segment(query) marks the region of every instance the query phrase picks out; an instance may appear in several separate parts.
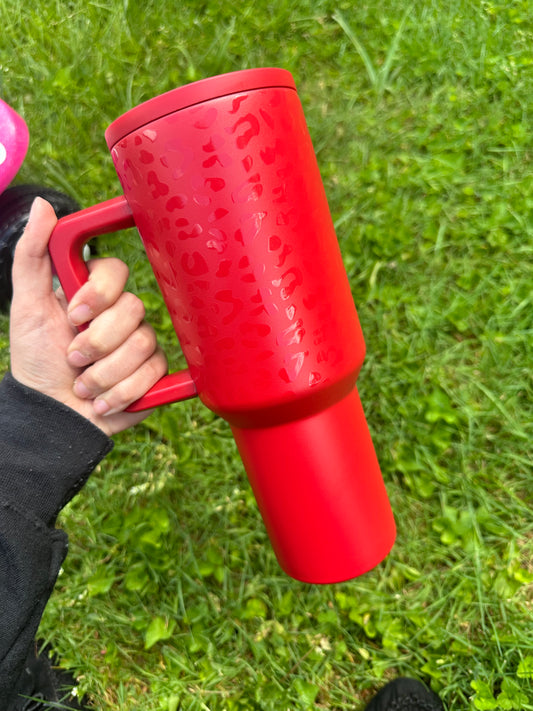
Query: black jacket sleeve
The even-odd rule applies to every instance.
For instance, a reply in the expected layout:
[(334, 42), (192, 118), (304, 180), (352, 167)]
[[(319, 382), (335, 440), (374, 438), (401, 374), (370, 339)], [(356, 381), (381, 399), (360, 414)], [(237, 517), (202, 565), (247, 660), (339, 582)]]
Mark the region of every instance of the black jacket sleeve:
[(59, 512), (82, 487), (97, 464), (112, 448), (112, 441), (98, 428), (70, 408), (19, 383), (9, 373), (0, 384), (0, 709), (6, 708), (22, 669), (59, 571), (67, 552), (67, 535), (54, 527)]

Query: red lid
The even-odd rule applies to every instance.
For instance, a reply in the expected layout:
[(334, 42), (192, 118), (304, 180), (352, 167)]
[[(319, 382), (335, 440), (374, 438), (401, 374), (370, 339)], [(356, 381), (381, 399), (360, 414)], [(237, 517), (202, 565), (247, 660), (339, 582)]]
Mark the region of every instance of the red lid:
[(210, 99), (216, 98), (234, 93), (272, 87), (282, 87), (296, 89), (293, 77), (289, 71), (278, 68), (258, 68), (233, 72), (208, 78), (180, 87), (160, 95), (133, 108), (112, 122), (105, 132), (105, 137), (109, 150), (120, 140), (133, 131), (161, 117)]

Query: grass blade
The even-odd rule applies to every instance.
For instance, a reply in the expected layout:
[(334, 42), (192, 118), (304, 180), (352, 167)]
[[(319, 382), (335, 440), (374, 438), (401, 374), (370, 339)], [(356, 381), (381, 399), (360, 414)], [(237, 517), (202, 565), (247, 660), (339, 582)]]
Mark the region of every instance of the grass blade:
[(373, 87), (376, 88), (379, 84), (379, 75), (375, 68), (369, 55), (364, 46), (343, 16), (338, 10), (333, 16), (333, 18), (343, 30), (358, 53), (366, 68), (368, 76)]

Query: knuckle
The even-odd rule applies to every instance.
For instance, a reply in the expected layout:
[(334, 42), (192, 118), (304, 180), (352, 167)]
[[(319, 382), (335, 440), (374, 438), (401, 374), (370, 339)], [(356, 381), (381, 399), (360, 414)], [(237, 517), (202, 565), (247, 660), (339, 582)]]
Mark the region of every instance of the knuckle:
[(113, 409), (114, 408), (119, 409), (125, 407), (132, 400), (127, 385), (124, 381), (121, 381), (113, 386), (113, 387), (108, 393), (106, 398)]
[(89, 271), (91, 275), (103, 271), (113, 276), (115, 280), (125, 282), (129, 276), (129, 268), (123, 261), (115, 257), (100, 257), (98, 258), (88, 260), (87, 265)]
[(168, 371), (168, 365), (166, 357), (162, 351), (159, 348), (153, 355), (150, 359), (147, 364), (150, 369), (151, 374), (154, 380), (158, 380), (165, 375)]
[(154, 366), (159, 374), (159, 378), (160, 377), (168, 372), (168, 360), (166, 355), (164, 351), (157, 345), (153, 358), (154, 358)]
[(152, 382), (154, 384), (168, 373), (168, 365), (166, 357), (161, 350), (157, 350), (151, 358), (147, 361), (146, 365), (149, 373), (148, 377)]
[(107, 352), (107, 347), (106, 343), (104, 339), (100, 334), (96, 333), (90, 333), (90, 328), (88, 332), (88, 345), (87, 349), (92, 355), (94, 359), (97, 359), (103, 355)]
[(84, 298), (97, 312), (105, 308), (115, 301), (125, 285), (129, 275), (129, 270), (126, 264), (116, 258), (110, 257), (91, 260), (87, 263), (90, 275), (87, 284), (81, 287), (85, 289)]
[(156, 347), (156, 339), (155, 334), (151, 328), (145, 322), (130, 336), (130, 346), (146, 358), (150, 356), (154, 351)]
[(145, 307), (141, 299), (135, 295), (130, 292), (125, 292), (122, 296), (123, 301), (126, 309), (127, 309), (131, 316), (140, 322), (144, 319), (145, 315)]
[(98, 368), (93, 367), (87, 369), (83, 374), (83, 382), (86, 388), (92, 393), (99, 393), (103, 391), (106, 387), (106, 383), (101, 373)]
[(110, 258), (113, 270), (116, 275), (121, 277), (125, 282), (129, 277), (130, 272), (128, 267), (126, 263), (121, 260), (117, 258)]

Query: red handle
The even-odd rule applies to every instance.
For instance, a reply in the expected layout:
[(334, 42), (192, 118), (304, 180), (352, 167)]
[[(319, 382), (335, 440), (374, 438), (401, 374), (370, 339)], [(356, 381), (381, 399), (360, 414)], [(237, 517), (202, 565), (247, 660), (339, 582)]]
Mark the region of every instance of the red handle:
[[(50, 238), (49, 249), (52, 261), (67, 299), (70, 300), (82, 285), (87, 281), (89, 274), (82, 255), (83, 247), (87, 241), (98, 235), (136, 226), (127, 200), (123, 197), (118, 197), (70, 215), (59, 220)], [(163, 377), (142, 397), (127, 408), (130, 413), (191, 398), (197, 395), (196, 387), (188, 369)]]

